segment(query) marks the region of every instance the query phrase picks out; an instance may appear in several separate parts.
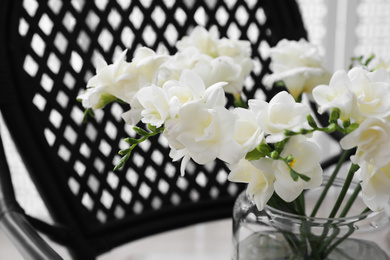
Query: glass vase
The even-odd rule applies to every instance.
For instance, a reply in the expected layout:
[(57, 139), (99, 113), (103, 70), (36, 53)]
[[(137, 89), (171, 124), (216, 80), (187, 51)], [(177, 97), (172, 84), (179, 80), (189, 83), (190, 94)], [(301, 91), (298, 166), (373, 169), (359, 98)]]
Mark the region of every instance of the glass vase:
[[(233, 255), (232, 259), (237, 260), (294, 259), (298, 260), (305, 259), (330, 259), (341, 260), (345, 259), (364, 260), (370, 259), (374, 260), (388, 260), (390, 253), (390, 213), (388, 209), (377, 212), (362, 212), (365, 206), (361, 198), (357, 197), (349, 214), (342, 218), (326, 218), (333, 207), (344, 182), (342, 179), (336, 179), (327, 193), (326, 197), (315, 217), (308, 217), (292, 214), (279, 209), (273, 208), (267, 205), (264, 210), (258, 211), (254, 203), (249, 200), (245, 191), (240, 194), (235, 203), (233, 213)], [(306, 215), (313, 207), (325, 185), (305, 192), (305, 202)], [(358, 183), (352, 183), (346, 196), (350, 196)]]

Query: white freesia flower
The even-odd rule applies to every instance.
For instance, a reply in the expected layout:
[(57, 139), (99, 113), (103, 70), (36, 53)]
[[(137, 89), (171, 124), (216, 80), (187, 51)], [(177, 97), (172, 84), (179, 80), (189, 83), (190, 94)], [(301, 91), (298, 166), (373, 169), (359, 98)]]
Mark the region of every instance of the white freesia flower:
[(184, 70), (180, 76), (179, 81), (174, 80), (170, 80), (165, 83), (162, 88), (167, 95), (169, 100), (170, 110), (170, 117), (172, 118), (176, 117), (181, 106), (188, 102), (202, 98), (205, 94), (206, 86), (202, 79), (195, 73), (189, 70)]
[(233, 58), (238, 61), (241, 60), (245, 59), (251, 56), (251, 45), (249, 41), (237, 40), (230, 39), (226, 38), (221, 38), (217, 43), (218, 56), (227, 56)]
[(164, 47), (160, 48), (156, 52), (149, 48), (145, 47), (141, 47), (136, 50), (132, 59), (131, 66), (135, 67), (137, 73), (143, 75), (150, 82), (154, 82), (156, 76), (156, 72), (159, 69), (160, 65), (168, 59), (168, 51)]
[[(223, 92), (221, 88), (227, 83), (221, 82), (213, 85), (207, 91), (203, 80), (195, 72), (188, 70), (184, 70), (179, 80), (169, 80), (163, 84), (162, 88), (154, 85), (140, 89), (133, 99), (132, 105), (132, 109), (122, 114), (122, 118), (130, 125), (136, 125), (141, 119), (143, 123), (150, 124), (160, 127), (167, 119), (176, 117), (181, 107), (186, 103), (196, 100), (205, 98), (216, 89), (222, 94)], [(220, 106), (224, 106), (225, 100), (221, 95), (217, 95), (218, 98), (214, 100)]]
[(383, 167), (390, 162), (390, 122), (384, 120), (373, 118), (371, 118), (364, 121), (356, 130), (342, 138), (340, 141), (340, 145), (341, 145), (343, 149), (349, 149), (357, 147), (355, 155), (351, 156), (351, 161), (355, 163), (361, 165), (364, 161), (369, 162), (378, 167)]
[(249, 74), (252, 68), (252, 61), (250, 58), (244, 59), (240, 63), (228, 56), (221, 56), (213, 58), (200, 52), (200, 51), (192, 46), (177, 53), (169, 58), (160, 68), (158, 79), (159, 85), (163, 84), (167, 81), (173, 79), (178, 80), (184, 70), (191, 70), (197, 73), (203, 80), (207, 87), (219, 82), (227, 82), (227, 84), (224, 88), (225, 92), (230, 93), (240, 93), (243, 87), (244, 78)]
[(385, 69), (390, 75), (390, 60), (385, 60), (379, 57), (378, 59), (373, 59), (377, 62), (374, 62), (375, 65), (374, 66), (370, 66), (370, 69), (374, 71), (380, 69)]
[(131, 109), (123, 113), (122, 114), (121, 116), (125, 123), (130, 125), (133, 126), (137, 125), (142, 119), (142, 112), (144, 108), (143, 107), (136, 97), (137, 95), (134, 98), (133, 97)]
[(158, 80), (158, 85), (162, 86), (166, 81), (174, 79), (175, 80), (179, 80), (181, 74), (184, 70), (191, 69), (195, 68), (198, 63), (208, 64), (214, 59), (211, 57), (201, 52), (200, 50), (193, 46), (190, 46), (176, 53), (168, 58), (161, 66), (159, 69)]
[(312, 89), (318, 85), (323, 84), (328, 84), (331, 74), (324, 68), (323, 59), (319, 54), (317, 47), (303, 39), (297, 41), (293, 41), (282, 39), (275, 47), (270, 49), (271, 62), (270, 67), (273, 73), (265, 78), (265, 83), (268, 87), (272, 87), (275, 82), (280, 81), (284, 81), (286, 87), (296, 100), (300, 96), (302, 92), (311, 93)]
[(367, 71), (366, 69), (357, 67), (350, 70), (348, 74), (344, 71), (337, 71), (333, 76), (330, 82), (329, 86), (325, 85), (320, 85), (313, 90), (313, 96), (315, 100), (319, 105), (319, 113), (335, 108), (339, 108), (341, 112), (341, 120), (347, 120), (351, 118), (359, 124), (367, 118), (384, 118), (390, 115), (390, 103), (387, 101), (390, 100), (390, 77), (386, 70), (380, 69), (373, 72)]
[(250, 72), (252, 70), (253, 64), (252, 60), (248, 58), (244, 60), (240, 63), (236, 62), (233, 58), (226, 56), (220, 56), (211, 60), (207, 60), (199, 61), (193, 69), (195, 71), (203, 78), (208, 85), (216, 84), (214, 83), (222, 81), (229, 83), (224, 87), (226, 93), (236, 94), (241, 93), (243, 87), (243, 83), (244, 79)]
[(348, 120), (351, 116), (357, 119), (359, 114), (356, 114), (356, 97), (351, 90), (352, 83), (348, 76), (346, 71), (340, 70), (335, 72), (330, 81), (329, 85), (320, 85), (314, 88), (312, 93), (314, 99), (319, 106), (318, 111), (321, 114), (327, 111), (331, 111), (334, 107), (340, 109), (340, 118), (343, 120)]
[(233, 138), (233, 134), (235, 123), (235, 118), (231, 111), (225, 108), (225, 95), (222, 88), (225, 83), (218, 83), (206, 89), (201, 97), (197, 99), (188, 101), (181, 105), (176, 116), (166, 121), (164, 135), (168, 140), (171, 149), (170, 156), (175, 161), (183, 158), (181, 168), (182, 175), (190, 158), (200, 164), (206, 164), (218, 158), (226, 162), (233, 164), (239, 162), (237, 161), (246, 155), (239, 145)]
[(96, 75), (89, 80), (87, 86), (87, 91), (83, 94), (79, 95), (78, 98), (82, 100), (84, 107), (96, 109), (101, 108), (113, 100), (117, 98), (131, 104), (132, 100), (134, 96), (140, 88), (146, 85), (150, 85), (154, 80), (158, 71), (158, 67), (166, 60), (167, 56), (165, 53), (159, 54), (148, 48), (144, 47), (137, 50), (131, 64), (125, 61), (127, 50), (125, 50), (113, 64), (108, 65), (105, 61), (98, 57), (96, 66), (97, 68)]
[(126, 82), (131, 76), (127, 74), (129, 64), (125, 61), (127, 50), (124, 50), (121, 54), (116, 61), (112, 64), (108, 65), (101, 57), (97, 57), (96, 62), (96, 75), (89, 80), (87, 84), (87, 88), (86, 92), (77, 97), (82, 100), (82, 104), (85, 108), (89, 108), (98, 109), (103, 107), (107, 104), (114, 100), (118, 91), (120, 92)]
[(208, 55), (214, 58), (218, 56), (217, 42), (219, 38), (219, 34), (216, 26), (212, 26), (209, 31), (201, 26), (196, 26), (189, 35), (184, 37), (176, 43), (176, 47), (180, 52), (189, 47), (195, 47), (203, 53)]
[(363, 117), (374, 118), (384, 118), (390, 115), (390, 77), (385, 69), (381, 69), (371, 72), (365, 69), (361, 68), (353, 68), (347, 73), (352, 82), (351, 87), (352, 92), (356, 95), (357, 99), (357, 103), (358, 111)]
[(241, 151), (240, 146), (234, 141), (232, 137), (234, 125), (234, 117), (231, 112), (222, 106), (211, 108), (200, 100), (185, 104), (179, 111), (178, 117), (168, 122), (163, 135), (168, 139), (172, 151), (171, 156), (174, 160), (184, 157), (181, 169), (182, 174), (184, 174), (185, 165), (191, 157), (197, 164), (207, 164), (218, 158), (226, 162), (235, 163), (246, 154), (236, 152)]
[(233, 94), (238, 94), (242, 92), (244, 79), (252, 70), (254, 66), (253, 60), (251, 58), (251, 47), (249, 41), (235, 40), (230, 39), (226, 38), (222, 38), (217, 42), (217, 46), (218, 52), (219, 57), (228, 57), (234, 60), (234, 63), (240, 66), (240, 72), (238, 76), (234, 79), (230, 80), (218, 80), (221, 81), (226, 81), (230, 84), (224, 87), (225, 92)]
[(237, 94), (237, 95), (241, 93), (244, 87), (244, 79), (249, 75), (252, 70), (254, 66), (253, 60), (249, 58), (245, 58), (240, 61), (241, 70), (239, 71), (241, 72), (239, 76), (234, 80), (228, 81), (229, 84), (224, 88), (225, 92), (228, 93), (233, 94)]
[(168, 97), (166, 93), (159, 86), (151, 86), (145, 87), (139, 90), (136, 97), (139, 103), (143, 108), (141, 111), (141, 117), (142, 117), (141, 121), (145, 124), (150, 124), (154, 126), (158, 127), (162, 126), (169, 115), (170, 110)]
[(364, 162), (359, 170), (360, 179), (362, 180), (361, 185), (363, 193), (362, 199), (365, 203), (371, 210), (375, 211), (379, 211), (389, 207), (390, 187), (390, 164), (388, 164), (383, 167), (379, 168), (369, 163)]
[(164, 72), (160, 77), (162, 80), (177, 77), (180, 73), (180, 69), (192, 69), (198, 73), (203, 79), (207, 86), (223, 81), (228, 83), (224, 88), (225, 92), (233, 94), (237, 94), (241, 93), (243, 86), (244, 78), (248, 76), (253, 67), (253, 61), (251, 58), (251, 47), (249, 41), (233, 40), (225, 38), (219, 39), (217, 30), (215, 26), (211, 27), (210, 32), (204, 28), (199, 26), (194, 29), (190, 35), (185, 37), (177, 43), (178, 53), (164, 65)]
[(250, 162), (244, 159), (242, 159), (236, 164), (230, 167), (230, 172), (228, 176), (228, 180), (233, 182), (237, 182), (248, 183), (248, 186), (246, 192), (256, 205), (258, 210), (263, 210), (266, 204), (271, 197), (274, 191), (273, 183), (275, 180), (275, 176), (271, 173), (273, 173), (272, 166), (272, 160), (270, 159), (262, 158), (256, 161)]
[(247, 109), (240, 108), (236, 108), (232, 111), (236, 118), (233, 138), (241, 147), (245, 153), (252, 151), (255, 147), (259, 145), (264, 138), (264, 133), (257, 123), (256, 116), (251, 110)]
[(295, 102), (294, 98), (283, 90), (272, 98), (269, 103), (261, 100), (249, 100), (249, 106), (251, 110), (253, 110), (256, 115), (257, 121), (260, 127), (266, 134), (271, 134), (266, 139), (267, 142), (275, 142), (283, 140), (285, 138), (284, 131), (286, 129), (294, 131), (298, 131), (302, 128), (307, 127), (307, 121), (306, 117), (310, 114), (310, 109), (306, 106), (300, 103)]
[(322, 169), (319, 163), (320, 159), (321, 150), (315, 143), (308, 141), (305, 136), (293, 136), (288, 141), (285, 146), (281, 155), (284, 158), (292, 155), (294, 159), (290, 164), (291, 168), (298, 173), (305, 175), (311, 179), (307, 182), (300, 178), (296, 181), (292, 179), (289, 168), (284, 161), (278, 160), (274, 160), (272, 167), (274, 170), (274, 174), (276, 179), (274, 183), (275, 192), (284, 200), (288, 202), (295, 200), (304, 189), (312, 189), (321, 185), (322, 181)]
[(217, 82), (223, 81), (226, 82), (232, 82), (237, 81), (241, 74), (241, 66), (235, 62), (232, 58), (225, 56), (221, 56), (223, 57), (218, 57), (211, 60), (199, 60), (194, 67), (193, 70), (200, 75), (207, 85), (211, 85)]
[(159, 72), (159, 68), (168, 58), (167, 51), (163, 49), (159, 49), (159, 51), (155, 52), (147, 47), (143, 47), (135, 50), (134, 57), (130, 65), (131, 69), (131, 73), (135, 75), (135, 79), (134, 84), (131, 88), (127, 88), (123, 96), (127, 96), (122, 100), (129, 100), (128, 103), (132, 105), (133, 98), (140, 88), (151, 85), (151, 84), (155, 84), (157, 80), (157, 76)]

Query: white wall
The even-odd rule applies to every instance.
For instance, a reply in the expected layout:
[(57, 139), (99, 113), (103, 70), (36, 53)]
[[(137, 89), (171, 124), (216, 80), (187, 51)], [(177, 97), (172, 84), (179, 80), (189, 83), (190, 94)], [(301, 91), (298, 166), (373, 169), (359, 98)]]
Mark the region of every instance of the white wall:
[(332, 71), (340, 69), (347, 69), (350, 63), (350, 57), (357, 56), (375, 54), (376, 57), (386, 60), (390, 59), (390, 0), (297, 0), (300, 6), (305, 25), (309, 34), (309, 40), (314, 43), (319, 45), (321, 50), (326, 54), (328, 69)]

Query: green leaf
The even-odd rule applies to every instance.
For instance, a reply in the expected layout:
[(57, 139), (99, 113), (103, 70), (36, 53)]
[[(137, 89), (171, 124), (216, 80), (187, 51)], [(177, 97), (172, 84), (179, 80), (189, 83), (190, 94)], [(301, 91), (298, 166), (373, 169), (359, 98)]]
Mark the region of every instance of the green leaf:
[(163, 132), (165, 128), (164, 126), (158, 127), (154, 126), (150, 124), (148, 124), (148, 129), (152, 132), (157, 134)]
[(116, 101), (120, 104), (128, 104), (128, 103), (122, 100), (123, 99), (116, 98)]
[(348, 134), (349, 133), (350, 133), (357, 129), (359, 126), (359, 124), (358, 123), (354, 123), (352, 124), (346, 128)]
[(286, 160), (286, 162), (288, 165), (290, 171), (290, 175), (294, 181), (298, 181), (299, 177), (300, 178), (306, 182), (310, 181), (312, 179), (306, 175), (302, 174), (301, 174), (297, 172), (293, 169), (292, 168), (287, 162)]
[(83, 123), (87, 123), (88, 119), (88, 116), (92, 117), (93, 119), (95, 116), (94, 112), (92, 108), (88, 108), (84, 111), (83, 122)]
[(121, 150), (117, 153), (121, 155), (122, 155), (122, 156), (126, 154), (131, 152), (132, 148), (126, 148), (128, 149)]
[(121, 168), (122, 166), (123, 168), (124, 163), (129, 159), (131, 152), (130, 150), (127, 154), (125, 154), (114, 168), (113, 171), (115, 171)]
[(307, 119), (308, 123), (311, 127), (315, 129), (318, 128), (317, 124), (314, 119), (312, 115), (310, 113), (308, 116), (307, 114)]
[(262, 143), (256, 147), (257, 150), (265, 156), (269, 155), (273, 150), (272, 149), (267, 143)]
[(140, 140), (139, 139), (129, 138), (131, 137), (123, 139), (126, 140), (124, 141), (132, 145), (135, 144), (141, 143), (140, 142)]
[(156, 132), (158, 128), (157, 127), (150, 124), (148, 124), (148, 129), (152, 132)]
[(288, 137), (294, 136), (299, 134), (298, 133), (291, 130), (286, 129), (284, 130), (284, 134), (287, 138)]
[[(283, 150), (286, 143), (289, 139), (290, 138), (287, 138), (283, 140), (274, 144), (275, 150), (276, 151), (280, 154), (280, 152), (281, 154)], [(296, 133), (293, 134), (296, 135)]]
[(262, 143), (259, 145), (253, 150), (247, 153), (246, 157), (245, 158), (250, 161), (253, 160), (257, 160), (263, 157), (269, 156), (270, 154), (273, 150), (269, 145), (265, 143)]
[(339, 108), (333, 108), (331, 112), (330, 118), (329, 119), (329, 123), (337, 123), (337, 121), (340, 117), (340, 114), (341, 112)]
[(133, 127), (133, 130), (139, 135), (144, 136), (148, 136), (150, 133), (143, 129), (139, 127), (135, 127), (137, 126)]
[(280, 80), (281, 81), (278, 81), (274, 83), (276, 87), (285, 87), (285, 85), (284, 81)]
[(299, 133), (303, 135), (305, 135), (309, 133), (309, 130), (302, 128)]
[(301, 103), (302, 101), (303, 92), (301, 92), (297, 98), (295, 100), (297, 103)]
[(299, 176), (297, 172), (295, 171), (290, 167), (290, 176), (292, 177), (293, 181), (298, 181)]
[(332, 123), (326, 128), (326, 132), (328, 133), (332, 133), (336, 131), (337, 127), (338, 126), (334, 123)]
[(249, 161), (257, 160), (263, 157), (264, 157), (260, 151), (258, 151), (255, 147), (255, 149), (251, 151), (246, 154), (245, 159)]
[(375, 58), (375, 55), (373, 54), (371, 54), (367, 59), (364, 64), (366, 66), (368, 66), (371, 61)]
[(248, 108), (248, 106), (246, 102), (242, 99), (241, 95), (236, 94), (238, 95), (233, 95), (234, 97), (234, 105), (235, 107)]
[(112, 102), (116, 100), (116, 97), (112, 95), (107, 93), (103, 93), (102, 95), (101, 93), (99, 100), (97, 104), (95, 104), (94, 108), (97, 109), (103, 108), (103, 107)]
[(300, 178), (306, 182), (310, 181), (312, 179), (306, 175), (298, 173), (297, 173)]
[(344, 120), (342, 124), (344, 128), (346, 128), (350, 126), (351, 125), (351, 121), (349, 120), (345, 120), (345, 122)]

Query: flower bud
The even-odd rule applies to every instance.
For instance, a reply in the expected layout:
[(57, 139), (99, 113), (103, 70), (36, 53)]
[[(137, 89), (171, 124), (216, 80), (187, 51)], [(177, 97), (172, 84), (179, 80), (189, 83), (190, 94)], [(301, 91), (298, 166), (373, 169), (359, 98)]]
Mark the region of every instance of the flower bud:
[(334, 123), (338, 121), (337, 120), (340, 118), (340, 114), (341, 112), (339, 108), (333, 108), (330, 116), (329, 121), (330, 123)]
[(275, 160), (279, 159), (280, 156), (278, 152), (276, 151), (274, 151), (270, 153), (270, 157)]
[(293, 162), (294, 161), (294, 157), (291, 155), (290, 155), (286, 158), (286, 162), (289, 163)]
[(329, 133), (333, 133), (332, 132), (336, 131), (336, 124), (335, 123), (331, 123), (327, 128), (327, 132)]
[(317, 124), (312, 116), (313, 115), (308, 114), (310, 115), (307, 115), (307, 120), (309, 125), (313, 128), (318, 128)]
[(297, 135), (297, 133), (291, 130), (286, 129), (285, 131), (284, 129), (284, 135), (288, 137), (292, 136)]

